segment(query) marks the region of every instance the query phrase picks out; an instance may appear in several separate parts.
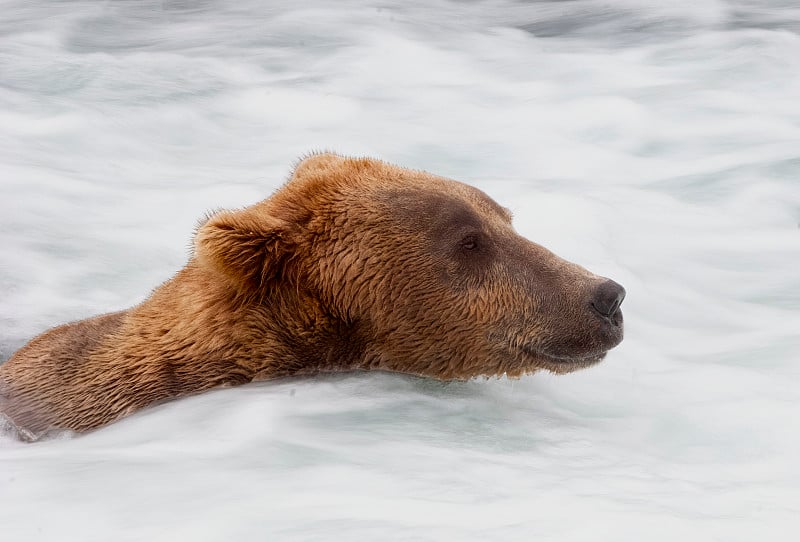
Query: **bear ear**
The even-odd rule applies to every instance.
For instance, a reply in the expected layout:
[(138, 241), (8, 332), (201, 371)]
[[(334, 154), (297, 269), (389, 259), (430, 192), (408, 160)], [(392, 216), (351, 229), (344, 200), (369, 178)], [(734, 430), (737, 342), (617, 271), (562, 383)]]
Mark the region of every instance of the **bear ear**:
[(275, 281), (284, 278), (286, 262), (294, 247), (291, 237), (289, 224), (271, 216), (266, 210), (255, 206), (239, 211), (222, 211), (213, 215), (198, 229), (195, 237), (196, 257), (200, 263), (220, 271), (233, 281), (242, 292), (247, 293), (263, 292)]
[(341, 165), (346, 159), (338, 154), (326, 151), (311, 153), (300, 159), (294, 166), (291, 176), (292, 180), (306, 177), (317, 174), (323, 174)]

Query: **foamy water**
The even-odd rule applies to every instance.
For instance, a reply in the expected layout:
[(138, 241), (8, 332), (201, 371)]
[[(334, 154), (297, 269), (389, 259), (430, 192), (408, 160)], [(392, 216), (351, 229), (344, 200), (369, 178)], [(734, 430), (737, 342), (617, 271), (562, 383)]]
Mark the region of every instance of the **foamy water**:
[(560, 540), (794, 540), (800, 530), (800, 370), (800, 11), (795, 2), (722, 1), (414, 2), (293, 3), (241, 1), (33, 2), (0, 0), (0, 360), (52, 325), (134, 305), (185, 263), (194, 223), (209, 209), (253, 204), (281, 184), (295, 159), (315, 148), (371, 156), (473, 183), (513, 210), (518, 231), (559, 254), (625, 285), (626, 340), (600, 365), (577, 374), (447, 383), (388, 374), (357, 374), (261, 383), (165, 404), (88, 435), (27, 445), (0, 436), (0, 539), (5, 540)]

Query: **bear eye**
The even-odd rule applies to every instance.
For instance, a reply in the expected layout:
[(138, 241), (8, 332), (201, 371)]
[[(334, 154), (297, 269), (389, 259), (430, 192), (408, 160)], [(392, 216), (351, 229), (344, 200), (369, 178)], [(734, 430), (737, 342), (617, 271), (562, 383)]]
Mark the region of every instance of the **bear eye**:
[(470, 235), (462, 239), (460, 244), (462, 249), (469, 251), (475, 251), (478, 247), (478, 242), (476, 236)]

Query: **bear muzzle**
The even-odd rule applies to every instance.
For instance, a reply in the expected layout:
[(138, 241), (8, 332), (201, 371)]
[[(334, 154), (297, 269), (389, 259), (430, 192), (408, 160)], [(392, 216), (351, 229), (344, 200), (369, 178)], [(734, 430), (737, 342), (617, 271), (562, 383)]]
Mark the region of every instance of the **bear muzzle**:
[(555, 297), (543, 307), (544, 312), (551, 312), (549, 324), (544, 332), (536, 339), (522, 344), (522, 349), (525, 354), (543, 363), (544, 367), (555, 372), (568, 372), (597, 363), (604, 359), (608, 351), (617, 346), (623, 340), (624, 328), (621, 306), (626, 294), (625, 289), (613, 280), (596, 277), (590, 281), (591, 286), (570, 289), (572, 295)]

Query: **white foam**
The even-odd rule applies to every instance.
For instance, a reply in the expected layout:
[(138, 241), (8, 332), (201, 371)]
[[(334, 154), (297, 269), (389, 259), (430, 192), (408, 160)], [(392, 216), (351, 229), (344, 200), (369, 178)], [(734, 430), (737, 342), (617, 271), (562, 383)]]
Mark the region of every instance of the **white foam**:
[(793, 540), (800, 488), (796, 459), (800, 439), (791, 424), (800, 414), (796, 364), (800, 343), (800, 189), (797, 181), (800, 116), (799, 11), (790, 5), (731, 1), (671, 2), (468, 2), (341, 3), (210, 2), (59, 3), (4, 2), (0, 60), (0, 354), (3, 358), (48, 326), (133, 305), (185, 263), (194, 223), (209, 209), (251, 204), (281, 185), (294, 159), (316, 148), (371, 155), (475, 183), (515, 212), (517, 230), (563, 256), (626, 285), (626, 339), (601, 365), (580, 373), (445, 384), (396, 375), (362, 374), (282, 381), (223, 390), (160, 406), (83, 437), (22, 444), (0, 434), (0, 523), (4, 540), (349, 539), (392, 540)]

